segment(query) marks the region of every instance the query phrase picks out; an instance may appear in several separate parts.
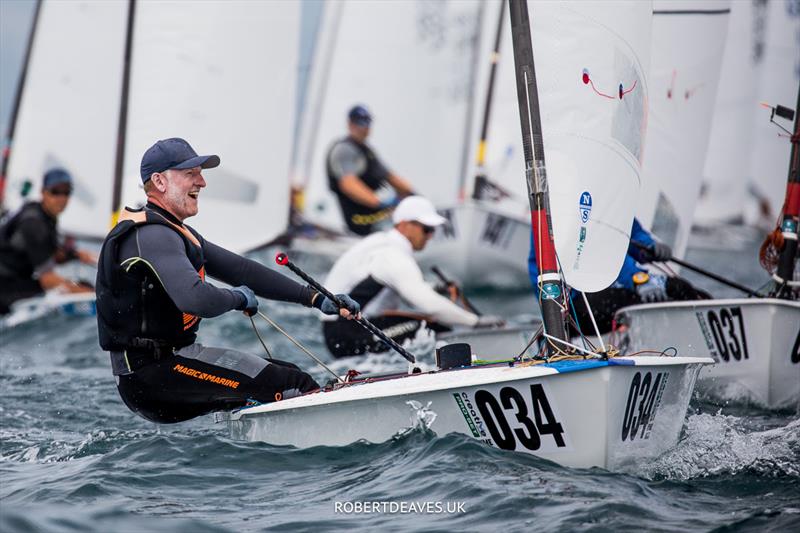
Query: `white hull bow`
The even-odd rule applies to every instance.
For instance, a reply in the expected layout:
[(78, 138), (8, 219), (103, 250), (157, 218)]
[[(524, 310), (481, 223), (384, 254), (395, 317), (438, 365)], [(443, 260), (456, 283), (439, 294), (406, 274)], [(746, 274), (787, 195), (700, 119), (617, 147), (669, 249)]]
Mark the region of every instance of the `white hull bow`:
[(460, 433), (499, 448), (532, 454), (572, 467), (601, 467), (615, 469), (628, 463), (657, 456), (677, 443), (700, 366), (711, 363), (709, 358), (632, 357), (609, 360), (568, 361), (530, 366), (495, 365), (387, 378), (355, 383), (329, 392), (320, 392), (232, 412), (228, 421), (233, 438), (301, 447), (346, 445), (356, 441), (383, 442), (410, 428), (424, 425), (439, 436)]
[(749, 401), (768, 408), (800, 408), (800, 303), (774, 299), (727, 299), (638, 305), (619, 310), (616, 323), (628, 326), (620, 342), (628, 354), (644, 349), (663, 349), (674, 347), (680, 356), (695, 356), (699, 354), (711, 354), (717, 364), (702, 371), (697, 389), (724, 400)]

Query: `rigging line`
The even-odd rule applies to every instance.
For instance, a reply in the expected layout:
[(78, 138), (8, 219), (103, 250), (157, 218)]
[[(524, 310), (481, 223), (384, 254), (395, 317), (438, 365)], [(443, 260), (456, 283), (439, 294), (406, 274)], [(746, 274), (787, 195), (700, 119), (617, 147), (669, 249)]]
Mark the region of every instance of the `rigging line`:
[(580, 291), (584, 302), (589, 312), (589, 315), (596, 334), (601, 346), (603, 352), (607, 354), (607, 349), (600, 333), (594, 316), (593, 311), (590, 306), (588, 299), (584, 291)]
[(271, 361), (273, 358), (270, 351), (263, 340), (255, 324), (253, 316), (249, 314), (249, 318), (254, 331), (262, 346), (267, 354), (267, 358)]
[[(597, 353), (585, 350), (576, 345), (569, 342), (550, 335), (546, 333), (543, 333), (544, 337), (550, 341), (552, 345), (557, 346), (558, 344), (562, 344), (570, 347), (591, 357), (601, 359), (604, 357)], [(564, 355), (572, 355), (560, 349), (558, 350)]]
[(340, 377), (317, 357), (307, 349), (299, 342), (266, 315), (258, 310), (257, 314), (268, 323), (281, 333), (289, 340), (315, 361), (319, 365), (332, 375), (333, 375), (335, 379), (341, 383), (345, 381)]

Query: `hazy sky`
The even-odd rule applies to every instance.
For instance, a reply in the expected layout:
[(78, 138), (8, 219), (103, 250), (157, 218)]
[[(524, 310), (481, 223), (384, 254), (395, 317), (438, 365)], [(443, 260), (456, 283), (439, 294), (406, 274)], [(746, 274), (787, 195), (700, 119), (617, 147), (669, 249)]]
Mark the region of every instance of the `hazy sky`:
[(30, 29), (35, 4), (35, 0), (0, 0), (0, 135), (5, 139), (11, 109), (16, 89), (17, 80), (19, 75)]

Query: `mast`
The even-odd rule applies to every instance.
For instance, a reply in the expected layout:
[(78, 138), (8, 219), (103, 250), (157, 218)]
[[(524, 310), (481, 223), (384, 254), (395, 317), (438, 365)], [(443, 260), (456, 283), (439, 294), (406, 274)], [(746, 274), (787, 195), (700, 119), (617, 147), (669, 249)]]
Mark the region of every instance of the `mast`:
[(123, 73), (117, 139), (117, 143), (112, 200), (111, 227), (115, 226), (117, 222), (121, 205), (123, 171), (125, 159), (125, 149), (127, 126), (131, 63), (134, 23), (136, 0), (129, 0), (123, 68)]
[(484, 165), (486, 156), (486, 141), (488, 134), (489, 122), (494, 91), (496, 74), (500, 56), (500, 49), (505, 12), (505, 2), (501, 2), (493, 50), (485, 104), (480, 137), (477, 154), (477, 167), (472, 196), (477, 199), (481, 180), (486, 180)]
[(25, 84), (33, 46), (41, 9), (42, 0), (37, 0), (33, 16), (32, 24), (26, 48), (22, 71), (19, 78), (6, 138), (6, 145), (3, 150), (2, 157), (2, 166), (0, 169), (0, 213), (2, 213), (5, 200), (5, 188), (9, 163), (19, 109)]
[(800, 86), (798, 92), (798, 98), (795, 110), (794, 132), (791, 136), (791, 151), (786, 193), (783, 214), (781, 224), (781, 228), (784, 244), (780, 253), (777, 271), (772, 277), (777, 283), (773, 295), (780, 298), (791, 298), (793, 285), (797, 286), (793, 281), (794, 269), (797, 258), (798, 248), (798, 224), (800, 220), (800, 151), (798, 151), (798, 143), (800, 143)]
[[(545, 333), (550, 337), (566, 341), (567, 337), (562, 308), (559, 302), (565, 293), (558, 267), (552, 230), (542, 133), (541, 119), (539, 109), (538, 92), (535, 74), (527, 0), (508, 0), (510, 13), (518, 100), (525, 165), (532, 224), (536, 246), (535, 254), (539, 273), (537, 283)], [(549, 354), (554, 355), (563, 349), (550, 339), (547, 345)]]
[[(473, 51), (471, 64), (468, 97), (468, 102), (465, 123), (463, 142), (462, 143), (463, 151), (461, 159), (461, 167), (458, 174), (459, 178), (459, 183), (457, 188), (458, 202), (463, 201), (465, 194), (465, 186), (469, 156), (470, 139), (472, 130), (476, 82), (482, 37), (483, 21), (486, 9), (486, 2), (481, 2), (476, 20), (476, 30), (473, 39)], [(501, 10), (505, 3), (501, 2)]]

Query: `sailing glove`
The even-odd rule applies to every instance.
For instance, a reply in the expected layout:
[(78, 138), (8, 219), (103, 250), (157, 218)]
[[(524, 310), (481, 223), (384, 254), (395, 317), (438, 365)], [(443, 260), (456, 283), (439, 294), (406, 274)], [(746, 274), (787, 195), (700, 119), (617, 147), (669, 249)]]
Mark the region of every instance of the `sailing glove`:
[(248, 286), (239, 286), (231, 289), (233, 292), (242, 296), (244, 301), (240, 305), (236, 307), (237, 310), (241, 310), (248, 316), (254, 316), (258, 310), (258, 301), (253, 291)]
[(636, 286), (636, 291), (643, 302), (654, 302), (665, 301), (668, 297), (666, 289), (666, 276), (660, 274), (650, 273), (647, 282)]
[(672, 252), (671, 248), (667, 245), (660, 242), (656, 242), (645, 251), (646, 260), (650, 261), (661, 261), (659, 262), (668, 261), (672, 256)]
[[(360, 305), (347, 294), (337, 294), (336, 297), (352, 315), (357, 315), (361, 310)], [(324, 296), (324, 299), (320, 305), (319, 309), (325, 314), (330, 315), (339, 315), (339, 308), (336, 303)]]
[(482, 328), (501, 327), (505, 325), (505, 320), (499, 316), (491, 315), (482, 315), (478, 317), (478, 320), (473, 327), (478, 328)]
[(397, 206), (400, 202), (400, 197), (395, 196), (387, 200), (381, 201), (378, 207), (379, 210), (383, 210), (393, 208)]

